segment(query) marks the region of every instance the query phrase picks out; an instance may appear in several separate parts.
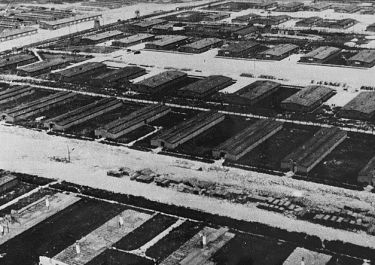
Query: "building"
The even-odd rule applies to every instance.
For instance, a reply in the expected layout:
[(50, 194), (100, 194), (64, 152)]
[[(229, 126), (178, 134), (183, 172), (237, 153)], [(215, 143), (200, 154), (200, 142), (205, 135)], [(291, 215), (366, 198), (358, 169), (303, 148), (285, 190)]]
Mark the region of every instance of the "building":
[(232, 94), (225, 94), (225, 101), (229, 103), (235, 104), (246, 105), (251, 105), (255, 104), (266, 97), (276, 92), (280, 88), (281, 84), (271, 81), (262, 80), (258, 80), (244, 87)]
[(280, 15), (276, 16), (262, 16), (257, 18), (250, 22), (254, 25), (259, 25), (264, 27), (267, 26), (275, 26), (283, 23), (291, 19), (291, 17), (286, 15)]
[(16, 100), (16, 99), (21, 98), (25, 96), (33, 94), (35, 91), (36, 90), (32, 87), (25, 85), (20, 86), (16, 85), (18, 86), (12, 86), (5, 90), (1, 91), (0, 92), (0, 104), (1, 104)]
[(345, 18), (347, 19), (333, 20), (324, 20), (317, 26), (327, 28), (343, 30), (343, 29), (347, 29), (353, 26), (358, 23), (358, 21), (350, 18)]
[(155, 36), (151, 34), (143, 33), (139, 33), (141, 34), (138, 34), (126, 37), (121, 39), (115, 40), (112, 42), (112, 46), (126, 47), (135, 45), (141, 43), (154, 40)]
[(218, 56), (222, 56), (235, 57), (244, 58), (248, 57), (251, 53), (253, 53), (255, 49), (259, 47), (259, 45), (257, 42), (249, 41), (239, 41), (241, 42), (230, 43), (227, 47), (223, 48), (221, 48), (218, 52)]
[(123, 36), (124, 33), (122, 31), (116, 30), (112, 30), (110, 31), (106, 31), (99, 33), (88, 35), (81, 38), (81, 43), (84, 44), (89, 45), (93, 45), (98, 43), (107, 41), (113, 39), (119, 38), (119, 37)]
[(61, 131), (66, 130), (75, 125), (77, 125), (109, 112), (122, 106), (124, 104), (120, 100), (113, 98), (105, 98), (100, 100), (99, 100), (87, 105), (58, 116), (47, 120), (44, 123), (44, 127), (50, 129)]
[(246, 27), (238, 30), (234, 33), (237, 35), (237, 39), (241, 39), (245, 40), (246, 39), (250, 39), (254, 37), (259, 33), (259, 29), (257, 27), (253, 26), (248, 26), (250, 27)]
[(325, 46), (318, 47), (320, 48), (315, 49), (308, 53), (300, 57), (300, 62), (317, 63), (323, 63), (327, 62), (327, 61), (337, 57), (341, 54), (341, 49), (335, 47)]
[(326, 127), (320, 129), (316, 134), (305, 143), (283, 159), (281, 163), (281, 168), (287, 170), (294, 172), (307, 174), (342, 142), (347, 138), (347, 132), (335, 127), (327, 128)]
[(260, 59), (273, 60), (281, 60), (289, 56), (294, 53), (295, 53), (299, 50), (299, 46), (292, 44), (281, 44), (274, 46), (274, 47), (260, 53), (259, 54), (257, 57)]
[(362, 92), (359, 94), (342, 108), (339, 114), (342, 117), (352, 119), (356, 119), (367, 120), (372, 119), (375, 115), (375, 92)]
[(375, 32), (375, 23), (370, 24), (368, 27), (367, 25), (366, 31), (368, 31)]
[(282, 129), (283, 123), (267, 119), (263, 119), (256, 122), (240, 132), (236, 135), (227, 140), (223, 143), (213, 149), (213, 156), (216, 158), (223, 158), (235, 161), (239, 159), (247, 153), (265, 141), (273, 135)]
[(315, 3), (309, 5), (305, 5), (304, 10), (308, 11), (319, 12), (329, 9), (333, 6), (331, 5), (333, 4), (324, 2), (318, 3), (315, 2)]
[(210, 12), (203, 17), (203, 21), (213, 22), (222, 20), (230, 17), (230, 13), (223, 13), (225, 12), (215, 13)]
[(73, 100), (75, 96), (75, 93), (65, 92), (59, 92), (39, 99), (25, 104), (20, 105), (14, 108), (4, 111), (1, 115), (1, 119), (7, 122), (13, 123), (27, 118), (38, 114), (51, 108), (64, 104)]
[(166, 20), (160, 19), (151, 19), (149, 20), (144, 20), (131, 24), (131, 28), (135, 30), (136, 31), (147, 31), (151, 29), (153, 27), (157, 25), (164, 24), (168, 23), (167, 22)]
[(19, 66), (20, 66), (33, 63), (34, 62), (38, 61), (37, 57), (31, 54), (16, 54), (14, 55), (8, 55), (1, 58), (0, 59), (0, 69), (15, 69)]
[(265, 10), (273, 8), (278, 6), (278, 4), (277, 2), (267, 1), (255, 1), (247, 4), (251, 7), (248, 8), (257, 9), (263, 9)]
[(48, 73), (53, 70), (65, 67), (66, 66), (73, 62), (73, 58), (65, 58), (61, 57), (59, 58), (51, 59), (43, 61), (39, 61), (34, 63), (25, 65), (23, 66), (17, 67), (17, 71), (19, 75), (26, 76), (35, 76), (43, 74)]
[(281, 102), (281, 107), (289, 111), (304, 112), (308, 112), (312, 111), (318, 107), (324, 102), (334, 95), (336, 92), (332, 89), (327, 87), (321, 86), (309, 86), (302, 89), (293, 95), (289, 97)]
[(294, 265), (301, 264), (302, 259), (306, 265), (310, 264), (317, 265), (328, 265), (332, 259), (332, 256), (325, 254), (316, 252), (309, 250), (303, 248), (297, 247), (289, 256), (284, 262), (283, 265)]
[(341, 5), (334, 7), (334, 11), (338, 13), (345, 13), (352, 14), (360, 11), (361, 9), (361, 7), (357, 5)]
[(179, 35), (159, 35), (157, 39), (151, 42), (147, 43), (146, 42), (145, 48), (147, 49), (166, 50), (174, 49), (178, 47), (187, 43), (189, 39), (188, 37)]
[(134, 79), (145, 74), (146, 74), (146, 70), (140, 67), (133, 66), (130, 66), (126, 67), (117, 69), (113, 69), (107, 72), (98, 75), (92, 78), (92, 84), (95, 86), (111, 86), (123, 83), (126, 83), (130, 81), (128, 80)]
[(225, 115), (214, 111), (200, 113), (194, 117), (175, 126), (169, 129), (161, 131), (162, 132), (151, 140), (151, 145), (160, 147), (164, 147), (168, 149), (173, 149), (209, 129), (224, 120)]
[(36, 28), (28, 27), (24, 27), (26, 28), (12, 29), (8, 29), (1, 32), (0, 33), (0, 42), (4, 42), (10, 40), (23, 37), (32, 35), (37, 33), (37, 29)]
[(223, 41), (222, 39), (214, 38), (205, 38), (185, 45), (180, 47), (179, 49), (181, 52), (194, 53), (201, 53), (210, 50), (210, 49), (219, 47), (223, 45)]
[(15, 176), (11, 175), (4, 175), (0, 177), (0, 194), (2, 194), (6, 193), (6, 192), (11, 190), (18, 184), (18, 180)]
[(366, 185), (370, 185), (375, 186), (375, 157), (373, 157), (360, 171), (358, 174), (357, 181), (362, 184)]
[(234, 83), (232, 78), (220, 75), (212, 75), (198, 81), (190, 84), (178, 90), (178, 95), (184, 97), (196, 98), (197, 99), (202, 99), (209, 96), (214, 94), (220, 90)]
[(288, 2), (284, 4), (278, 6), (275, 11), (280, 12), (295, 12), (299, 11), (303, 9), (304, 5), (302, 2)]
[(245, 15), (236, 17), (232, 19), (232, 23), (242, 23), (251, 24), (254, 19), (256, 19), (260, 17), (260, 15), (252, 13)]
[(100, 14), (96, 14), (94, 15), (82, 15), (71, 17), (56, 20), (52, 21), (43, 21), (39, 22), (39, 24), (40, 28), (48, 30), (55, 30), (61, 28), (70, 26), (76, 24), (89, 21), (97, 20), (103, 16)]
[(71, 82), (88, 78), (96, 76), (97, 74), (102, 72), (106, 70), (106, 65), (102, 63), (96, 62), (86, 62), (88, 63), (81, 64), (53, 73), (54, 79), (66, 82)]
[(150, 31), (155, 34), (170, 34), (174, 31), (175, 27), (174, 28), (174, 23), (170, 22), (169, 22), (165, 24), (161, 24), (153, 26)]
[(361, 67), (365, 67), (370, 68), (374, 66), (375, 64), (375, 50), (361, 50), (356, 54), (348, 59), (348, 63), (352, 66)]
[(175, 71), (166, 71), (148, 78), (136, 83), (136, 91), (140, 93), (151, 94), (155, 94), (161, 92), (170, 88), (174, 85), (183, 81), (187, 79), (187, 74), (183, 72)]
[(314, 17), (308, 17), (300, 20), (295, 23), (295, 26), (298, 27), (308, 27), (310, 28), (318, 26), (323, 20), (321, 17), (317, 17), (318, 16)]
[(113, 139), (117, 139), (147, 124), (168, 114), (172, 110), (168, 107), (160, 104), (156, 105), (147, 106), (124, 117), (118, 119), (109, 123), (103, 127), (95, 130), (95, 136), (102, 138)]

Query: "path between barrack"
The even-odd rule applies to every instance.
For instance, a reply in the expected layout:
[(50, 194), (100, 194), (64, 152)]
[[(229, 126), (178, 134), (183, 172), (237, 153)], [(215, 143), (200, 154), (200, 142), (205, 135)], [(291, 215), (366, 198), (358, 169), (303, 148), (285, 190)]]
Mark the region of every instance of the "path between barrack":
[[(329, 240), (340, 240), (367, 247), (373, 247), (375, 243), (375, 237), (362, 233), (357, 233), (330, 228), (300, 220), (295, 220), (279, 214), (259, 209), (253, 204), (241, 205), (222, 200), (179, 192), (171, 189), (162, 188), (152, 184), (145, 184), (132, 181), (127, 177), (121, 179), (107, 176), (106, 171), (124, 166), (134, 170), (148, 168), (159, 174), (187, 178), (193, 178), (235, 185), (252, 190), (270, 192), (276, 194), (292, 195), (296, 193), (301, 194), (310, 201), (328, 208), (337, 205), (341, 207), (345, 205), (373, 210), (371, 204), (375, 199), (375, 194), (366, 192), (354, 191), (282, 177), (273, 176), (231, 168), (227, 169), (199, 162), (192, 161), (119, 147), (101, 144), (94, 141), (85, 141), (49, 135), (45, 133), (12, 126), (0, 125), (0, 137), (1, 141), (0, 156), (0, 168), (50, 178), (54, 178), (92, 187), (122, 193), (145, 197), (152, 200), (191, 208), (241, 220), (259, 222), (291, 231), (303, 232)], [(71, 154), (72, 163), (68, 164), (54, 161), (51, 157), (66, 157), (67, 145), (74, 150)], [(202, 171), (196, 170), (202, 167)]]

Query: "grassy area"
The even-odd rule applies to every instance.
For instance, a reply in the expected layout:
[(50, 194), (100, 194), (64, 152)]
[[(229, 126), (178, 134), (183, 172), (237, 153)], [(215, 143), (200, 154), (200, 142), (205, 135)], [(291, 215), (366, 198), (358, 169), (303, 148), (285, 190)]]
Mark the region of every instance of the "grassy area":
[(157, 214), (152, 218), (147, 221), (142, 225), (134, 230), (114, 245), (117, 248), (123, 250), (132, 250), (137, 249), (149, 241), (162, 232), (174, 223), (175, 223), (177, 219), (173, 217), (160, 214)]

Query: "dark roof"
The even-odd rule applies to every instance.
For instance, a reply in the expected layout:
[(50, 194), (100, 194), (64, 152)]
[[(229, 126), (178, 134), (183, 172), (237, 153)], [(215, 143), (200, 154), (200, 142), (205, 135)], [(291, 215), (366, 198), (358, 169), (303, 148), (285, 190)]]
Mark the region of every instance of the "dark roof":
[(241, 41), (243, 42), (238, 42), (229, 44), (227, 47), (220, 49), (222, 50), (230, 52), (240, 52), (245, 51), (249, 49), (259, 45), (257, 42), (249, 41)]
[(283, 104), (287, 103), (290, 104), (290, 103), (308, 107), (314, 104), (326, 96), (334, 92), (334, 90), (330, 88), (322, 86), (308, 86), (283, 101), (282, 102)]
[(362, 92), (359, 94), (353, 99), (343, 107), (343, 110), (350, 111), (355, 111), (368, 114), (375, 112), (375, 92)]
[(111, 31), (107, 31), (99, 33), (86, 36), (85, 36), (81, 39), (84, 39), (94, 41), (100, 41), (100, 40), (114, 37), (119, 36), (123, 34), (123, 32), (118, 30), (113, 30)]
[(116, 40), (116, 42), (122, 42), (120, 43), (130, 44), (136, 42), (137, 42), (154, 37), (154, 35), (145, 33), (141, 33), (139, 34), (133, 35), (123, 38)]
[(234, 94), (248, 99), (250, 100), (254, 100), (271, 91), (281, 86), (281, 84), (272, 81), (258, 80), (249, 85), (246, 86), (235, 92)]
[(299, 46), (292, 44), (279, 44), (274, 47), (262, 52), (261, 53), (261, 54), (265, 54), (275, 56), (280, 56), (284, 54), (292, 51), (298, 48)]
[(362, 50), (357, 53), (357, 54), (353, 56), (348, 59), (350, 61), (358, 61), (366, 63), (371, 63), (375, 61), (375, 50)]
[(161, 86), (178, 78), (180, 78), (186, 76), (187, 76), (187, 74), (183, 72), (177, 71), (166, 71), (143, 80), (135, 84), (152, 88), (155, 88)]
[(16, 64), (22, 62), (31, 60), (37, 58), (33, 55), (29, 54), (15, 54), (17, 55), (12, 55), (4, 57), (0, 59), (0, 67), (4, 67), (11, 64)]
[(152, 19), (150, 20), (145, 20), (138, 22), (134, 23), (133, 25), (140, 27), (144, 27), (146, 28), (154, 26), (159, 24), (166, 23), (166, 21), (161, 19)]
[(105, 64), (98, 62), (88, 62), (83, 64), (74, 66), (70, 68), (65, 69), (56, 73), (57, 74), (67, 77), (72, 77), (77, 75), (82, 74), (88, 71), (100, 68), (105, 67)]
[(317, 59), (324, 59), (328, 57), (341, 51), (341, 49), (334, 47), (326, 46), (322, 46), (302, 56), (303, 57), (311, 57)]
[(161, 47), (170, 45), (180, 41), (187, 40), (188, 38), (189, 37), (178, 35), (159, 35), (160, 39), (155, 40), (149, 43), (157, 46), (161, 46)]
[(57, 66), (71, 62), (74, 59), (70, 58), (56, 58), (54, 59), (46, 60), (44, 61), (40, 61), (30, 64), (18, 67), (16, 68), (19, 70), (27, 72), (36, 72), (42, 70), (47, 69), (51, 67)]
[(181, 48), (185, 48), (187, 47), (195, 49), (200, 49), (204, 48), (208, 46), (214, 45), (218, 43), (222, 42), (222, 39), (216, 38), (203, 38), (205, 39), (201, 39), (192, 43), (187, 44), (181, 47)]
[(220, 86), (225, 83), (232, 82), (232, 78), (220, 75), (212, 75), (203, 79), (188, 85), (180, 89), (180, 91), (188, 91), (192, 93), (201, 94), (206, 93), (206, 92), (216, 88), (216, 87)]
[(17, 29), (5, 30), (2, 32), (0, 32), (0, 38), (3, 38), (17, 35), (30, 32), (37, 31), (37, 29), (35, 28), (30, 27), (26, 27), (26, 28)]
[(119, 79), (126, 79), (127, 77), (131, 77), (138, 73), (146, 71), (143, 68), (134, 66), (129, 66), (127, 67), (116, 69), (114, 69), (108, 72), (100, 74), (94, 77), (93, 79), (111, 81), (115, 81)]

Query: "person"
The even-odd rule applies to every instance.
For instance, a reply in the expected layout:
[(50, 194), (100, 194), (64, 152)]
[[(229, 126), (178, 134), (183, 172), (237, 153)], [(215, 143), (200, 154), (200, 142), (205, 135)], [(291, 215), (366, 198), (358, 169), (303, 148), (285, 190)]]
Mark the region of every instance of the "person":
[(122, 215), (120, 215), (119, 218), (119, 228), (123, 227), (124, 225), (124, 220)]
[(305, 265), (305, 261), (303, 256), (301, 260), (301, 265)]
[(0, 223), (0, 232), (1, 236), (4, 236), (4, 228), (3, 223)]
[(79, 254), (80, 254), (81, 251), (80, 246), (78, 241), (76, 241), (75, 245), (76, 253)]
[(45, 202), (47, 210), (49, 210), (50, 204), (49, 198), (47, 197), (46, 196)]

